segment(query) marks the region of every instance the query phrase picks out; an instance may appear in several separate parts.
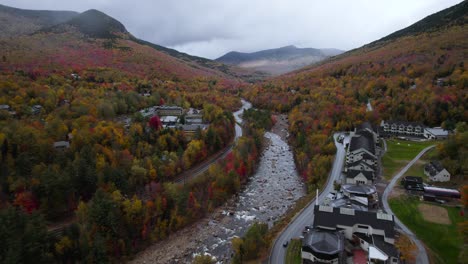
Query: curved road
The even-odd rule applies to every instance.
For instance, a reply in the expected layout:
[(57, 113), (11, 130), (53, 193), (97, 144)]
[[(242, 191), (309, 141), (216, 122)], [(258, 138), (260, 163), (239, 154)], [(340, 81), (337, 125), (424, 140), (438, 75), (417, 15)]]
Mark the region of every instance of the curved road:
[[(315, 199), (313, 199), (288, 225), (277, 237), (270, 253), (269, 263), (274, 264), (280, 264), (284, 263), (286, 252), (286, 248), (282, 246), (284, 242), (297, 237), (301, 236), (303, 230), (306, 225), (313, 225)], [(333, 165), (332, 170), (325, 186), (318, 198), (319, 204), (333, 188), (333, 184), (335, 180), (340, 180), (343, 163), (344, 162), (345, 152), (344, 145), (336, 141), (339, 134), (335, 134), (334, 137), (335, 143), (337, 150)]]
[[(188, 180), (198, 176), (207, 170), (211, 164), (227, 156), (231, 151), (234, 145), (237, 141), (242, 135), (242, 129), (240, 125), (243, 121), (240, 116), (244, 110), (252, 107), (251, 103), (241, 98), (242, 107), (240, 109), (233, 113), (236, 122), (235, 127), (235, 135), (233, 143), (229, 145), (205, 161), (191, 169), (184, 172), (175, 178), (172, 182), (179, 184), (184, 184)], [(56, 222), (48, 226), (48, 232), (61, 232), (64, 228), (68, 226), (77, 219), (74, 217), (61, 222)]]
[(388, 203), (388, 197), (391, 191), (395, 185), (398, 179), (405, 174), (408, 169), (417, 161), (428, 151), (434, 147), (434, 144), (424, 149), (410, 162), (397, 174), (393, 177), (391, 181), (387, 186), (382, 196), (382, 201), (384, 209), (387, 213), (394, 215), (394, 219), (396, 224), (405, 232), (416, 245), (419, 251), (416, 259), (416, 263), (421, 264), (429, 264), (427, 253), (424, 246), (420, 240), (415, 236), (413, 232), (406, 227), (395, 215), (392, 211)]
[(253, 106), (251, 103), (241, 98), (242, 106), (240, 109), (233, 113), (236, 122), (235, 127), (235, 135), (233, 143), (229, 145), (223, 149), (219, 151), (214, 155), (193, 168), (186, 171), (177, 176), (173, 182), (178, 183), (185, 183), (186, 181), (196, 177), (206, 171), (210, 166), (212, 164), (217, 161), (226, 157), (231, 151), (234, 145), (237, 141), (242, 135), (242, 128), (240, 125), (243, 121), (240, 116), (245, 109), (249, 109)]

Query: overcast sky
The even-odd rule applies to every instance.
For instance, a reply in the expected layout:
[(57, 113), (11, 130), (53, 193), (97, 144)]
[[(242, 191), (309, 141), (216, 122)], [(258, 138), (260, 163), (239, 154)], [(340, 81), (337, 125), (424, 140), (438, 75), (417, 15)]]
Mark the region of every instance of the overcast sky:
[(461, 0), (309, 0), (131, 0), (0, 0), (1, 4), (24, 9), (67, 10), (82, 12), (92, 8), (102, 11), (122, 22), (132, 34), (145, 40), (191, 54), (214, 59), (232, 50), (250, 52), (289, 45), (295, 45), (299, 47), (351, 49), (356, 48), (410, 25), (426, 16), (461, 2)]

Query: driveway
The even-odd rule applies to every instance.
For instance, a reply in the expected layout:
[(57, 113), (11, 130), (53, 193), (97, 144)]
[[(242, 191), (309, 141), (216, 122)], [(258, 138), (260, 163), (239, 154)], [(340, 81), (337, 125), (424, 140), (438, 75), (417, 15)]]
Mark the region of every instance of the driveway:
[(434, 144), (424, 149), (411, 161), (399, 172), (395, 175), (387, 186), (382, 196), (382, 202), (384, 210), (388, 213), (394, 215), (395, 223), (400, 227), (403, 232), (409, 236), (411, 240), (415, 243), (418, 249), (418, 254), (416, 259), (416, 263), (421, 264), (429, 264), (429, 262), (426, 250), (422, 242), (415, 236), (413, 232), (406, 227), (394, 214), (391, 209), (388, 203), (388, 197), (399, 178), (404, 175), (409, 168), (416, 162), (428, 151), (434, 147)]

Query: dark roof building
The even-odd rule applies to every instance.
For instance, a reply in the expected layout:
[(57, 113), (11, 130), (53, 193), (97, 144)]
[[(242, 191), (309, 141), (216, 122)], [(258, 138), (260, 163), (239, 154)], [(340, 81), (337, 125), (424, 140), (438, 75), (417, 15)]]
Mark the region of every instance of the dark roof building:
[(53, 143), (53, 147), (56, 149), (68, 149), (70, 147), (70, 143), (67, 141), (58, 141)]
[(320, 206), (316, 205), (314, 209), (315, 218), (314, 216), (313, 228), (319, 230), (325, 230), (329, 232), (338, 231), (351, 243), (356, 243), (355, 245), (366, 251), (370, 260), (377, 260), (381, 263), (399, 263), (399, 255), (397, 250), (394, 245), (395, 241), (395, 224), (393, 215), (380, 212), (375, 212), (361, 211), (348, 208), (335, 208), (327, 206)]
[(374, 178), (374, 173), (371, 171), (352, 170), (348, 170), (347, 173), (347, 178), (355, 178), (359, 175), (361, 174), (366, 177), (367, 180), (373, 180)]
[(356, 127), (357, 132), (358, 131), (365, 130), (375, 131), (371, 123), (369, 122), (364, 122), (362, 123)]
[(406, 188), (404, 189), (413, 190), (418, 190), (423, 191), (424, 189), (423, 180), (421, 177), (411, 176), (406, 176), (401, 180), (401, 184)]
[(304, 234), (304, 238), (302, 240), (302, 258), (304, 263), (322, 263), (326, 262), (339, 263), (345, 263), (346, 258), (345, 257), (344, 244), (345, 240), (344, 236), (340, 232), (334, 231), (329, 231), (323, 230), (313, 229), (308, 231)]
[(367, 164), (365, 160), (373, 158), (372, 157), (372, 156), (368, 154), (363, 154), (363, 160), (360, 160), (347, 164), (347, 168), (350, 169), (360, 170), (371, 171), (375, 171), (374, 165), (368, 163)]
[(443, 170), (444, 168), (440, 162), (441, 161), (431, 161), (425, 165), (425, 170), (432, 176), (437, 174)]
[(350, 152), (361, 149), (361, 148), (366, 150), (373, 154), (375, 154), (375, 141), (374, 143), (373, 137), (371, 133), (366, 131), (361, 131), (363, 132), (358, 132), (356, 135), (351, 138), (349, 149)]
[(440, 162), (441, 161), (432, 161), (425, 165), (424, 170), (425, 175), (427, 175), (431, 181), (436, 181), (445, 182), (450, 180), (450, 174), (443, 166)]
[(421, 183), (421, 184), (423, 183), (423, 179), (421, 177), (413, 176), (406, 176), (401, 180), (404, 181), (417, 183)]
[(372, 227), (371, 233), (374, 232), (378, 235), (382, 235), (386, 241), (394, 241), (395, 236), (395, 232), (394, 228), (395, 224), (393, 215), (391, 215), (379, 212), (374, 212), (362, 211), (344, 208), (336, 208), (325, 206), (315, 206), (314, 211), (314, 222), (313, 224), (314, 228), (320, 228), (330, 230), (346, 229), (350, 228), (355, 230), (353, 233), (358, 229), (357, 225)]
[(419, 137), (423, 137), (424, 135), (425, 126), (422, 124), (417, 122), (397, 121), (390, 120), (388, 121), (382, 120), (380, 127), (380, 134), (386, 136), (402, 136)]
[(343, 191), (343, 192), (355, 195), (366, 197), (370, 195), (372, 195), (376, 193), (376, 189), (374, 186), (370, 185), (349, 185), (347, 184), (342, 186), (341, 187)]

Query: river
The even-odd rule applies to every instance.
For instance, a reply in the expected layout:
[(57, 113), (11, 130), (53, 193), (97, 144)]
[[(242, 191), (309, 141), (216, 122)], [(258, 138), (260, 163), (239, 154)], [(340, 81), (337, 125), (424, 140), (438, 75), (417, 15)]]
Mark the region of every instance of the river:
[(209, 254), (215, 257), (219, 263), (229, 263), (231, 258), (232, 251), (230, 241), (235, 236), (243, 236), (250, 225), (255, 221), (259, 221), (268, 223), (270, 227), (293, 205), (296, 200), (305, 195), (304, 187), (296, 172), (295, 165), (293, 161), (293, 155), (287, 143), (277, 135), (266, 131), (265, 136), (269, 143), (263, 152), (257, 172), (251, 178), (247, 185), (230, 205), (226, 205), (220, 213), (221, 215), (209, 221), (206, 229), (200, 232), (208, 232), (212, 235), (202, 241), (194, 254)]
[[(195, 224), (176, 233), (168, 239), (155, 244), (137, 256), (133, 263), (190, 263), (197, 254), (208, 254), (216, 257), (218, 263), (230, 263), (232, 251), (230, 242), (233, 237), (242, 237), (250, 225), (255, 221), (265, 222), (271, 227), (296, 201), (305, 194), (304, 186), (297, 174), (292, 152), (288, 144), (279, 136), (280, 132), (286, 132), (287, 125), (285, 116), (279, 116), (278, 121), (272, 131), (278, 131), (277, 134), (267, 131), (264, 136), (267, 142), (260, 159), (258, 168), (255, 174), (251, 176), (249, 181), (239, 194), (234, 197), (208, 217), (199, 221)], [(242, 121), (241, 116), (243, 110), (252, 107), (249, 102), (242, 100), (243, 108), (234, 113), (236, 121), (236, 135), (240, 135), (237, 130), (242, 130), (239, 125)]]

